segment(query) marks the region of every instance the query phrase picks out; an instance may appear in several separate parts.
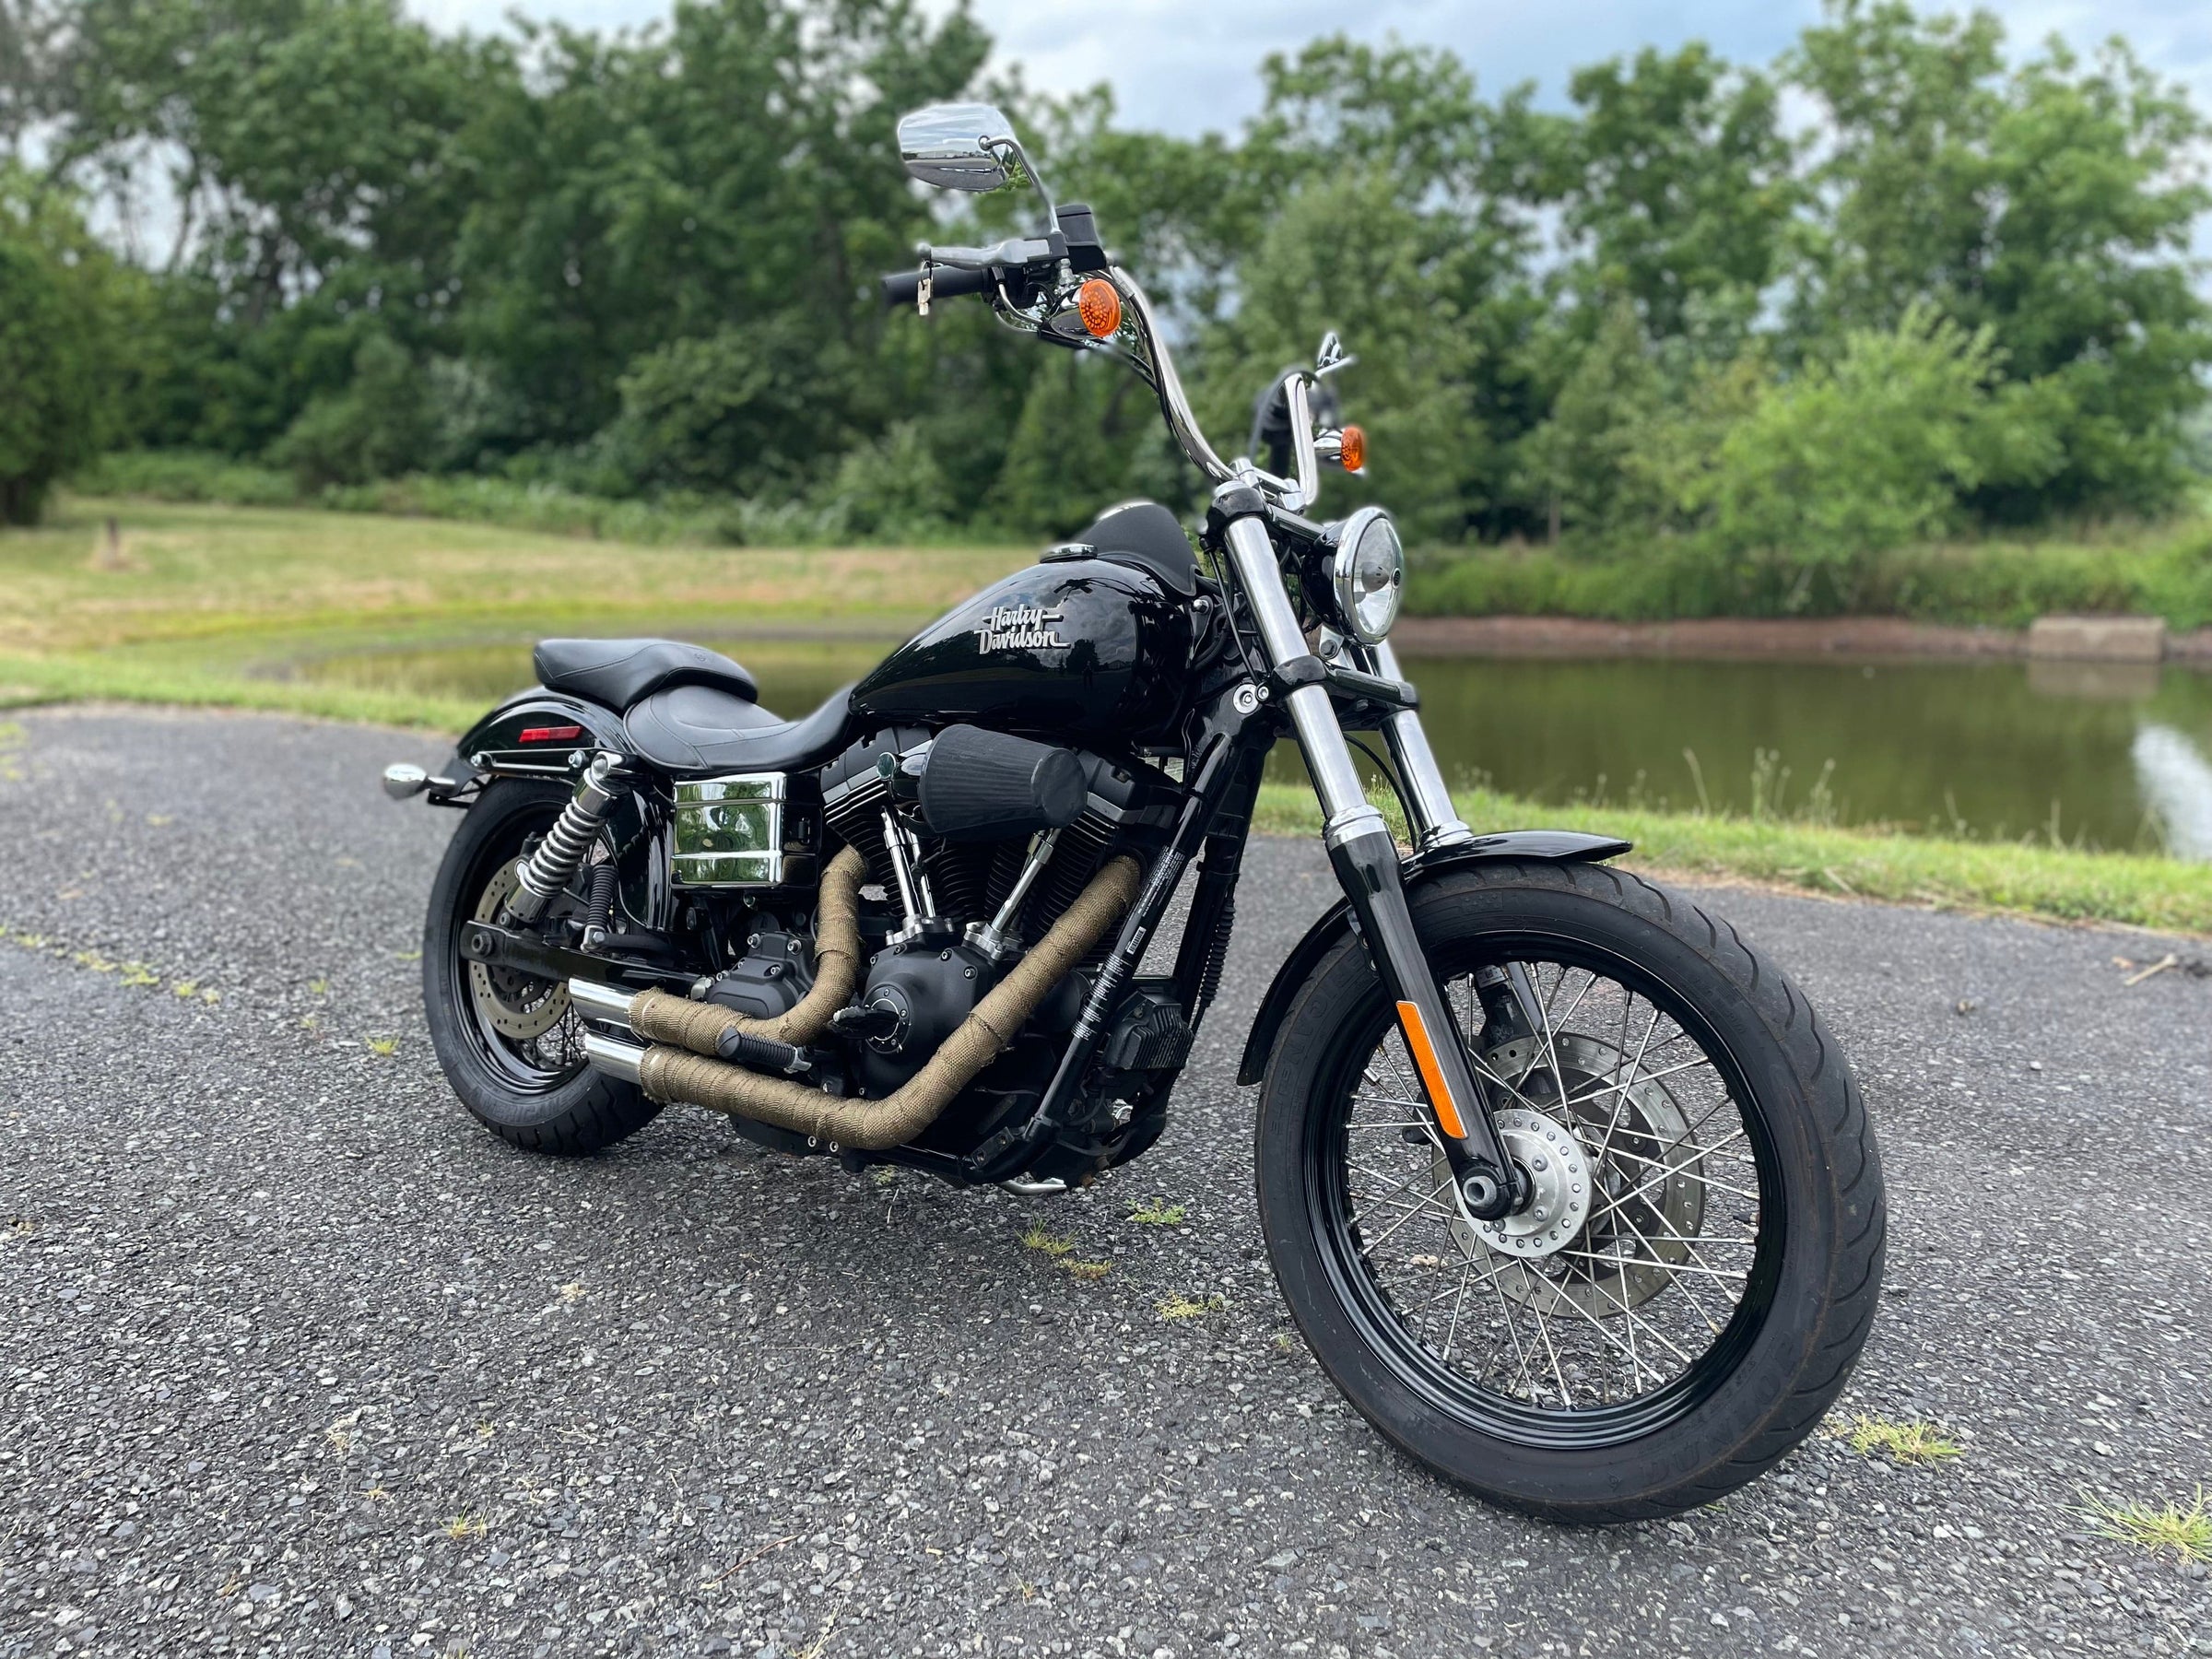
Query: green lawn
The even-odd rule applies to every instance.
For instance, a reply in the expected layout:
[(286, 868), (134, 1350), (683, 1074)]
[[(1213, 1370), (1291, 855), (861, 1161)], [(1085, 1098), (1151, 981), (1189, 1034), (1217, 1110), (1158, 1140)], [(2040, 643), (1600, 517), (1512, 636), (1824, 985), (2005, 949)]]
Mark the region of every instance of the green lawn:
[[(894, 639), (1030, 557), (1020, 548), (772, 549), (626, 545), (457, 521), (323, 512), (70, 498), (37, 530), (0, 532), (0, 700), (88, 698), (267, 708), (457, 731), (484, 705), (403, 686), (326, 683), (291, 674), (292, 665), (337, 653), (564, 632), (863, 632)], [(122, 530), (123, 569), (96, 569), (94, 555), (112, 513)]]
[[(44, 527), (0, 533), (0, 704), (85, 698), (259, 708), (458, 732), (489, 700), (410, 686), (406, 653), (457, 641), (519, 641), (554, 631), (899, 635), (1030, 557), (1026, 548), (790, 550), (625, 545), (438, 519), (81, 499), (67, 499)], [(1777, 883), (1825, 893), (2212, 934), (2212, 867), (2156, 857), (2069, 852), (2026, 844), (1957, 841), (1779, 821), (1535, 804), (1483, 791), (1460, 796), (1463, 816), (1482, 830), (1541, 824), (1593, 830), (1634, 840), (1640, 867)], [(1262, 803), (1261, 827), (1288, 834), (1312, 830), (1315, 809), (1303, 790), (1270, 785)], [(347, 678), (302, 677), (300, 664), (375, 649), (390, 671)], [(96, 569), (93, 555), (111, 512), (123, 530), (124, 569)], [(820, 649), (788, 641), (746, 648), (746, 655)]]

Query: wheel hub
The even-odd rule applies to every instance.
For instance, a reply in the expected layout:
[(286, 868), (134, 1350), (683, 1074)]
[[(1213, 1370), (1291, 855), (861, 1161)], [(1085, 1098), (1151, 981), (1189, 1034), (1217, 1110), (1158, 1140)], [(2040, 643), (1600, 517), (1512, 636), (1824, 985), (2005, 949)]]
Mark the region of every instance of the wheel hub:
[[(471, 995), (483, 1019), (502, 1037), (524, 1042), (545, 1034), (559, 1023), (570, 1006), (566, 983), (538, 978), (510, 968), (470, 960), (466, 965)], [(487, 885), (473, 917), (478, 922), (496, 923), (507, 900), (519, 888), (516, 867), (520, 859), (501, 868)]]
[(1525, 1172), (1531, 1187), (1529, 1201), (1516, 1211), (1496, 1220), (1472, 1222), (1473, 1231), (1492, 1250), (1517, 1260), (1548, 1256), (1570, 1243), (1579, 1233), (1590, 1212), (1592, 1186), (1586, 1158), (1574, 1134), (1546, 1115), (1518, 1106), (1495, 1113), (1496, 1129), (1509, 1157)]

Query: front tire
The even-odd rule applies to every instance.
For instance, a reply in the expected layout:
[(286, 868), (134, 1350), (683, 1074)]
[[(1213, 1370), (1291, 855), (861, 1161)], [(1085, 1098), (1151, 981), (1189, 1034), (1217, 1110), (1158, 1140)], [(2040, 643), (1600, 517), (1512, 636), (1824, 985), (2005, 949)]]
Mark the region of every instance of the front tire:
[[(1869, 1331), (1884, 1262), (1885, 1210), (1878, 1155), (1855, 1081), (1818, 1017), (1780, 971), (1694, 905), (1633, 876), (1598, 865), (1500, 863), (1446, 871), (1408, 892), (1417, 931), (1506, 1108), (1497, 1115), (1518, 1163), (1537, 1166), (1545, 1207), (1496, 1225), (1473, 1223), (1450, 1201), (1451, 1175), (1377, 978), (1358, 939), (1349, 937), (1323, 961), (1293, 1004), (1265, 1077), (1256, 1133), (1259, 1204), (1272, 1263), (1293, 1316), (1321, 1366), (1371, 1423), (1422, 1465), (1500, 1504), (1553, 1520), (1599, 1524), (1660, 1517), (1714, 1500), (1769, 1468), (1816, 1428), (1841, 1389)], [(1542, 1014), (1534, 1036), (1482, 1049), (1476, 971), (1518, 967)]]
[(426, 1013), (435, 1053), (453, 1091), (475, 1118), (510, 1145), (527, 1150), (562, 1154), (596, 1152), (645, 1126), (661, 1110), (633, 1085), (590, 1068), (582, 1060), (580, 1019), (568, 1006), (565, 986), (472, 962), (459, 950), (461, 928), (472, 920), (492, 920), (527, 844), (552, 826), (571, 795), (557, 784), (504, 779), (494, 782), (471, 805), (449, 845), (434, 882), (424, 932), (422, 963)]

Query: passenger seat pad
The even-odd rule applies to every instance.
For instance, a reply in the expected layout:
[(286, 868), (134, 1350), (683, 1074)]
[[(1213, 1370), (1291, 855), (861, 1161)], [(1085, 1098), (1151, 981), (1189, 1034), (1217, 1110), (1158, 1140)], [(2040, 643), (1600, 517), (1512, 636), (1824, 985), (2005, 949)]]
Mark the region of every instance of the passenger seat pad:
[(758, 682), (739, 663), (702, 646), (662, 639), (551, 639), (540, 641), (534, 652), (534, 667), (545, 688), (582, 697), (623, 712), (653, 692), (675, 685), (711, 686), (749, 701), (758, 701)]

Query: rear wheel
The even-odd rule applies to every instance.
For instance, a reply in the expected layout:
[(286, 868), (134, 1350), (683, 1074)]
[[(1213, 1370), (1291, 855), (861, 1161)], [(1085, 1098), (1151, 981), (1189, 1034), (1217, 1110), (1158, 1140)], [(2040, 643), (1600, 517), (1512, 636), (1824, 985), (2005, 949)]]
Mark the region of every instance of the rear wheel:
[[(1267, 1075), (1257, 1133), (1260, 1198), (1268, 1246), (1291, 1311), (1321, 1364), (1369, 1419), (1418, 1461), (1499, 1502), (1557, 1519), (1605, 1523), (1660, 1516), (1714, 1500), (1763, 1471), (1813, 1430), (1842, 1386), (1870, 1327), (1883, 1256), (1884, 1211), (1878, 1159), (1856, 1084), (1817, 1018), (1779, 971), (1688, 903), (1633, 877), (1601, 867), (1538, 865), (1463, 868), (1423, 884), (1410, 896), (1417, 926), (1500, 1104), (1498, 1129), (1534, 1189), (1530, 1206), (1500, 1224), (1473, 1222), (1455, 1201), (1452, 1171), (1379, 983), (1356, 939), (1326, 958), (1294, 1005)], [(1533, 1033), (1484, 1045), (1477, 973), (1520, 974), (1538, 1014)]]
[(514, 1147), (539, 1151), (584, 1154), (608, 1146), (644, 1126), (660, 1110), (634, 1086), (589, 1068), (582, 1060), (582, 1028), (562, 983), (470, 960), (460, 950), (461, 930), (470, 921), (494, 921), (516, 886), (515, 867), (535, 839), (552, 827), (570, 794), (557, 785), (506, 780), (495, 782), (472, 805), (449, 846), (433, 885), (422, 953), (426, 1011), (435, 1051), (454, 1092), (477, 1121)]

